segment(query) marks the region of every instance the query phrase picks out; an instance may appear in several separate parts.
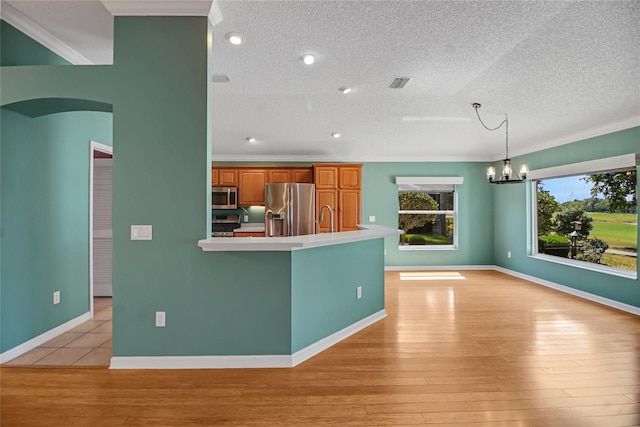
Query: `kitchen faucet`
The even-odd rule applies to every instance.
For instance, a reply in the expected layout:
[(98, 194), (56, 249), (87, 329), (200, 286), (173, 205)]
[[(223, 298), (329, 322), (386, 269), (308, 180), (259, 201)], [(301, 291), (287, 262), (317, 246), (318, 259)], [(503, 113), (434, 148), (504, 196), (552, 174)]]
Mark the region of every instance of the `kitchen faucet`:
[(329, 210), (330, 216), (330, 232), (333, 233), (334, 231), (334, 212), (332, 208), (328, 205), (323, 205), (321, 208), (319, 221), (323, 221), (324, 219), (324, 210), (325, 208)]

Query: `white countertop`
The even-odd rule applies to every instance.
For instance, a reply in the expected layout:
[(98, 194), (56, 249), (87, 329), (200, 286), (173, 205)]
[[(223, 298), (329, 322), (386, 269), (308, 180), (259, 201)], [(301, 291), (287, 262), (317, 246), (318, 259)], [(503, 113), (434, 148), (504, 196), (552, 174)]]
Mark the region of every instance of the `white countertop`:
[(235, 229), (234, 231), (239, 232), (263, 232), (265, 231), (265, 227), (264, 223), (242, 223), (240, 228)]
[(340, 244), (366, 240), (401, 234), (403, 232), (397, 229), (378, 225), (367, 224), (365, 225), (359, 225), (360, 230), (354, 231), (285, 237), (254, 237), (250, 238), (242, 237), (235, 238), (215, 237), (198, 241), (198, 245), (204, 251), (288, 251)]

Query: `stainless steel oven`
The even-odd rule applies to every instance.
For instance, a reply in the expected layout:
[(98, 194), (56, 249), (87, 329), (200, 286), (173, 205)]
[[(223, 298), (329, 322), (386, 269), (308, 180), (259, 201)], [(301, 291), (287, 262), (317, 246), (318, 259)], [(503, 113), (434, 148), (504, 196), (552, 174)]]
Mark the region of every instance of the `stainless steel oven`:
[(212, 187), (212, 209), (238, 209), (237, 187)]
[(234, 230), (241, 226), (240, 220), (240, 216), (235, 214), (225, 215), (217, 214), (212, 216), (212, 237), (234, 237)]

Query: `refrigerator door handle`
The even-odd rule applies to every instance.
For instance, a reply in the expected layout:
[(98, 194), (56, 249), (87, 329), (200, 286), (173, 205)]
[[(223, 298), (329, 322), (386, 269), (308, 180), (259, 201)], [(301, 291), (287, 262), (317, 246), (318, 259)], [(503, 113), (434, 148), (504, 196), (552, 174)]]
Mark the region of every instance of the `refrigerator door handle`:
[(293, 224), (294, 220), (293, 215), (294, 211), (293, 200), (294, 190), (293, 192), (293, 187), (287, 186), (289, 203), (287, 205), (287, 236), (293, 236)]

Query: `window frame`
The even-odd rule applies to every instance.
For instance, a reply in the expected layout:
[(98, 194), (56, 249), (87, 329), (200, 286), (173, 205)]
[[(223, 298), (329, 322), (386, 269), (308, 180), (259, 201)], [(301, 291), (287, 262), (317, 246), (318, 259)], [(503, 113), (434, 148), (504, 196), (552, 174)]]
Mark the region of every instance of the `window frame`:
[(568, 266), (636, 280), (638, 272), (567, 258), (562, 258), (544, 254), (538, 253), (538, 244), (537, 185), (538, 181), (566, 177), (599, 173), (611, 172), (623, 169), (639, 168), (640, 160), (640, 154), (631, 153), (623, 155), (564, 165), (529, 171), (530, 208), (529, 213), (531, 220), (529, 237), (530, 241), (528, 257), (535, 259), (551, 262)]
[[(464, 178), (455, 176), (457, 177), (396, 177), (396, 186), (397, 184), (396, 198), (400, 192), (412, 191), (410, 190), (401, 190), (400, 185), (416, 185), (424, 187), (442, 185), (449, 185), (453, 186), (453, 210), (401, 210), (398, 204), (397, 214), (424, 214), (453, 215), (453, 244), (449, 245), (402, 245), (398, 244), (398, 250), (403, 251), (411, 251), (416, 250), (420, 251), (447, 250), (459, 250), (458, 239), (458, 185), (463, 184)], [(415, 191), (429, 192), (429, 189), (416, 189)]]

